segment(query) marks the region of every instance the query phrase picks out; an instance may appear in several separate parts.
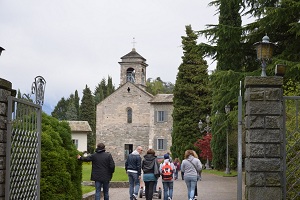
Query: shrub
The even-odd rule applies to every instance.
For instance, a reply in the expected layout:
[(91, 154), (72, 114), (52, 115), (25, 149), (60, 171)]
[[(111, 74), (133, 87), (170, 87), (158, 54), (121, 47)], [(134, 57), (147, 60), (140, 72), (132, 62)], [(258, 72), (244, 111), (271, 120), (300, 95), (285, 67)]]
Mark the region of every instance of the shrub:
[(54, 118), (43, 113), (42, 118), (42, 124), (41, 147), (41, 182), (40, 189), (41, 187), (40, 199), (47, 200), (82, 200), (81, 183), (81, 173), (82, 169), (81, 164), (79, 164), (76, 157), (78, 153), (75, 146), (72, 144), (71, 135), (71, 131), (69, 126), (67, 122), (61, 122)]

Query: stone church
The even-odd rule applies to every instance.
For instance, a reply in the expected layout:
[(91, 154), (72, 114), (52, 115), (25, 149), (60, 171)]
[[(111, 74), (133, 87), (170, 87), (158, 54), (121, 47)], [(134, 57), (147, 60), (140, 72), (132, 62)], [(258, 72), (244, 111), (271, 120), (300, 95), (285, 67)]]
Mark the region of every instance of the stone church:
[(106, 146), (106, 150), (110, 152), (116, 162), (122, 161), (126, 160), (128, 155), (140, 144), (146, 150), (150, 148), (154, 149), (157, 155), (163, 155), (169, 150), (172, 143), (171, 135), (173, 123), (172, 115), (173, 107), (173, 94), (159, 94), (154, 96), (146, 91), (147, 69), (148, 65), (143, 57), (133, 48), (131, 52), (121, 57), (120, 68), (120, 87), (113, 93), (97, 105), (96, 112), (96, 143), (103, 142)]

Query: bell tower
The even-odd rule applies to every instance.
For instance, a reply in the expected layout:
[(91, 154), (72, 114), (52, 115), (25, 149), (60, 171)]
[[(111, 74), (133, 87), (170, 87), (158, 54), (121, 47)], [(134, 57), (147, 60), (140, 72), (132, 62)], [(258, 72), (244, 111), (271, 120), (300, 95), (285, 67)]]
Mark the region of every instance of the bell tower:
[(146, 88), (146, 68), (149, 64), (146, 64), (146, 59), (136, 52), (135, 48), (133, 48), (132, 51), (122, 57), (121, 58), (122, 62), (119, 62), (120, 66), (120, 85), (122, 85), (129, 81), (144, 89)]

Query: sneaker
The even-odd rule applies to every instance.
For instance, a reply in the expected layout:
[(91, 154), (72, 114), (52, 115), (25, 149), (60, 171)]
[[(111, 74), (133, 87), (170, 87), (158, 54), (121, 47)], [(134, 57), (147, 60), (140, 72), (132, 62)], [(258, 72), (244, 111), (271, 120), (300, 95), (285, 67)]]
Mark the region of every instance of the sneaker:
[(193, 200), (197, 200), (197, 196), (195, 196)]
[(137, 200), (137, 195), (133, 194), (133, 200)]
[(168, 197), (168, 200), (172, 200), (172, 198), (170, 197)]

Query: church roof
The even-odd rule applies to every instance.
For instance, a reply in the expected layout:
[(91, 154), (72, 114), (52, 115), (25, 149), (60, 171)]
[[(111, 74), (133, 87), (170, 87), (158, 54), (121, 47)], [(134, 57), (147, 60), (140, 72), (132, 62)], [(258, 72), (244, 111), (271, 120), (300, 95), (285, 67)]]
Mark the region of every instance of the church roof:
[(173, 94), (158, 94), (154, 96), (155, 97), (148, 102), (152, 103), (173, 103)]
[(68, 121), (70, 127), (72, 132), (91, 132), (92, 130), (88, 122), (86, 121)]
[(121, 58), (121, 59), (130, 58), (139, 58), (143, 60), (144, 61), (146, 61), (146, 59), (141, 56), (141, 55), (136, 52), (135, 48), (133, 48), (132, 51), (122, 57)]

